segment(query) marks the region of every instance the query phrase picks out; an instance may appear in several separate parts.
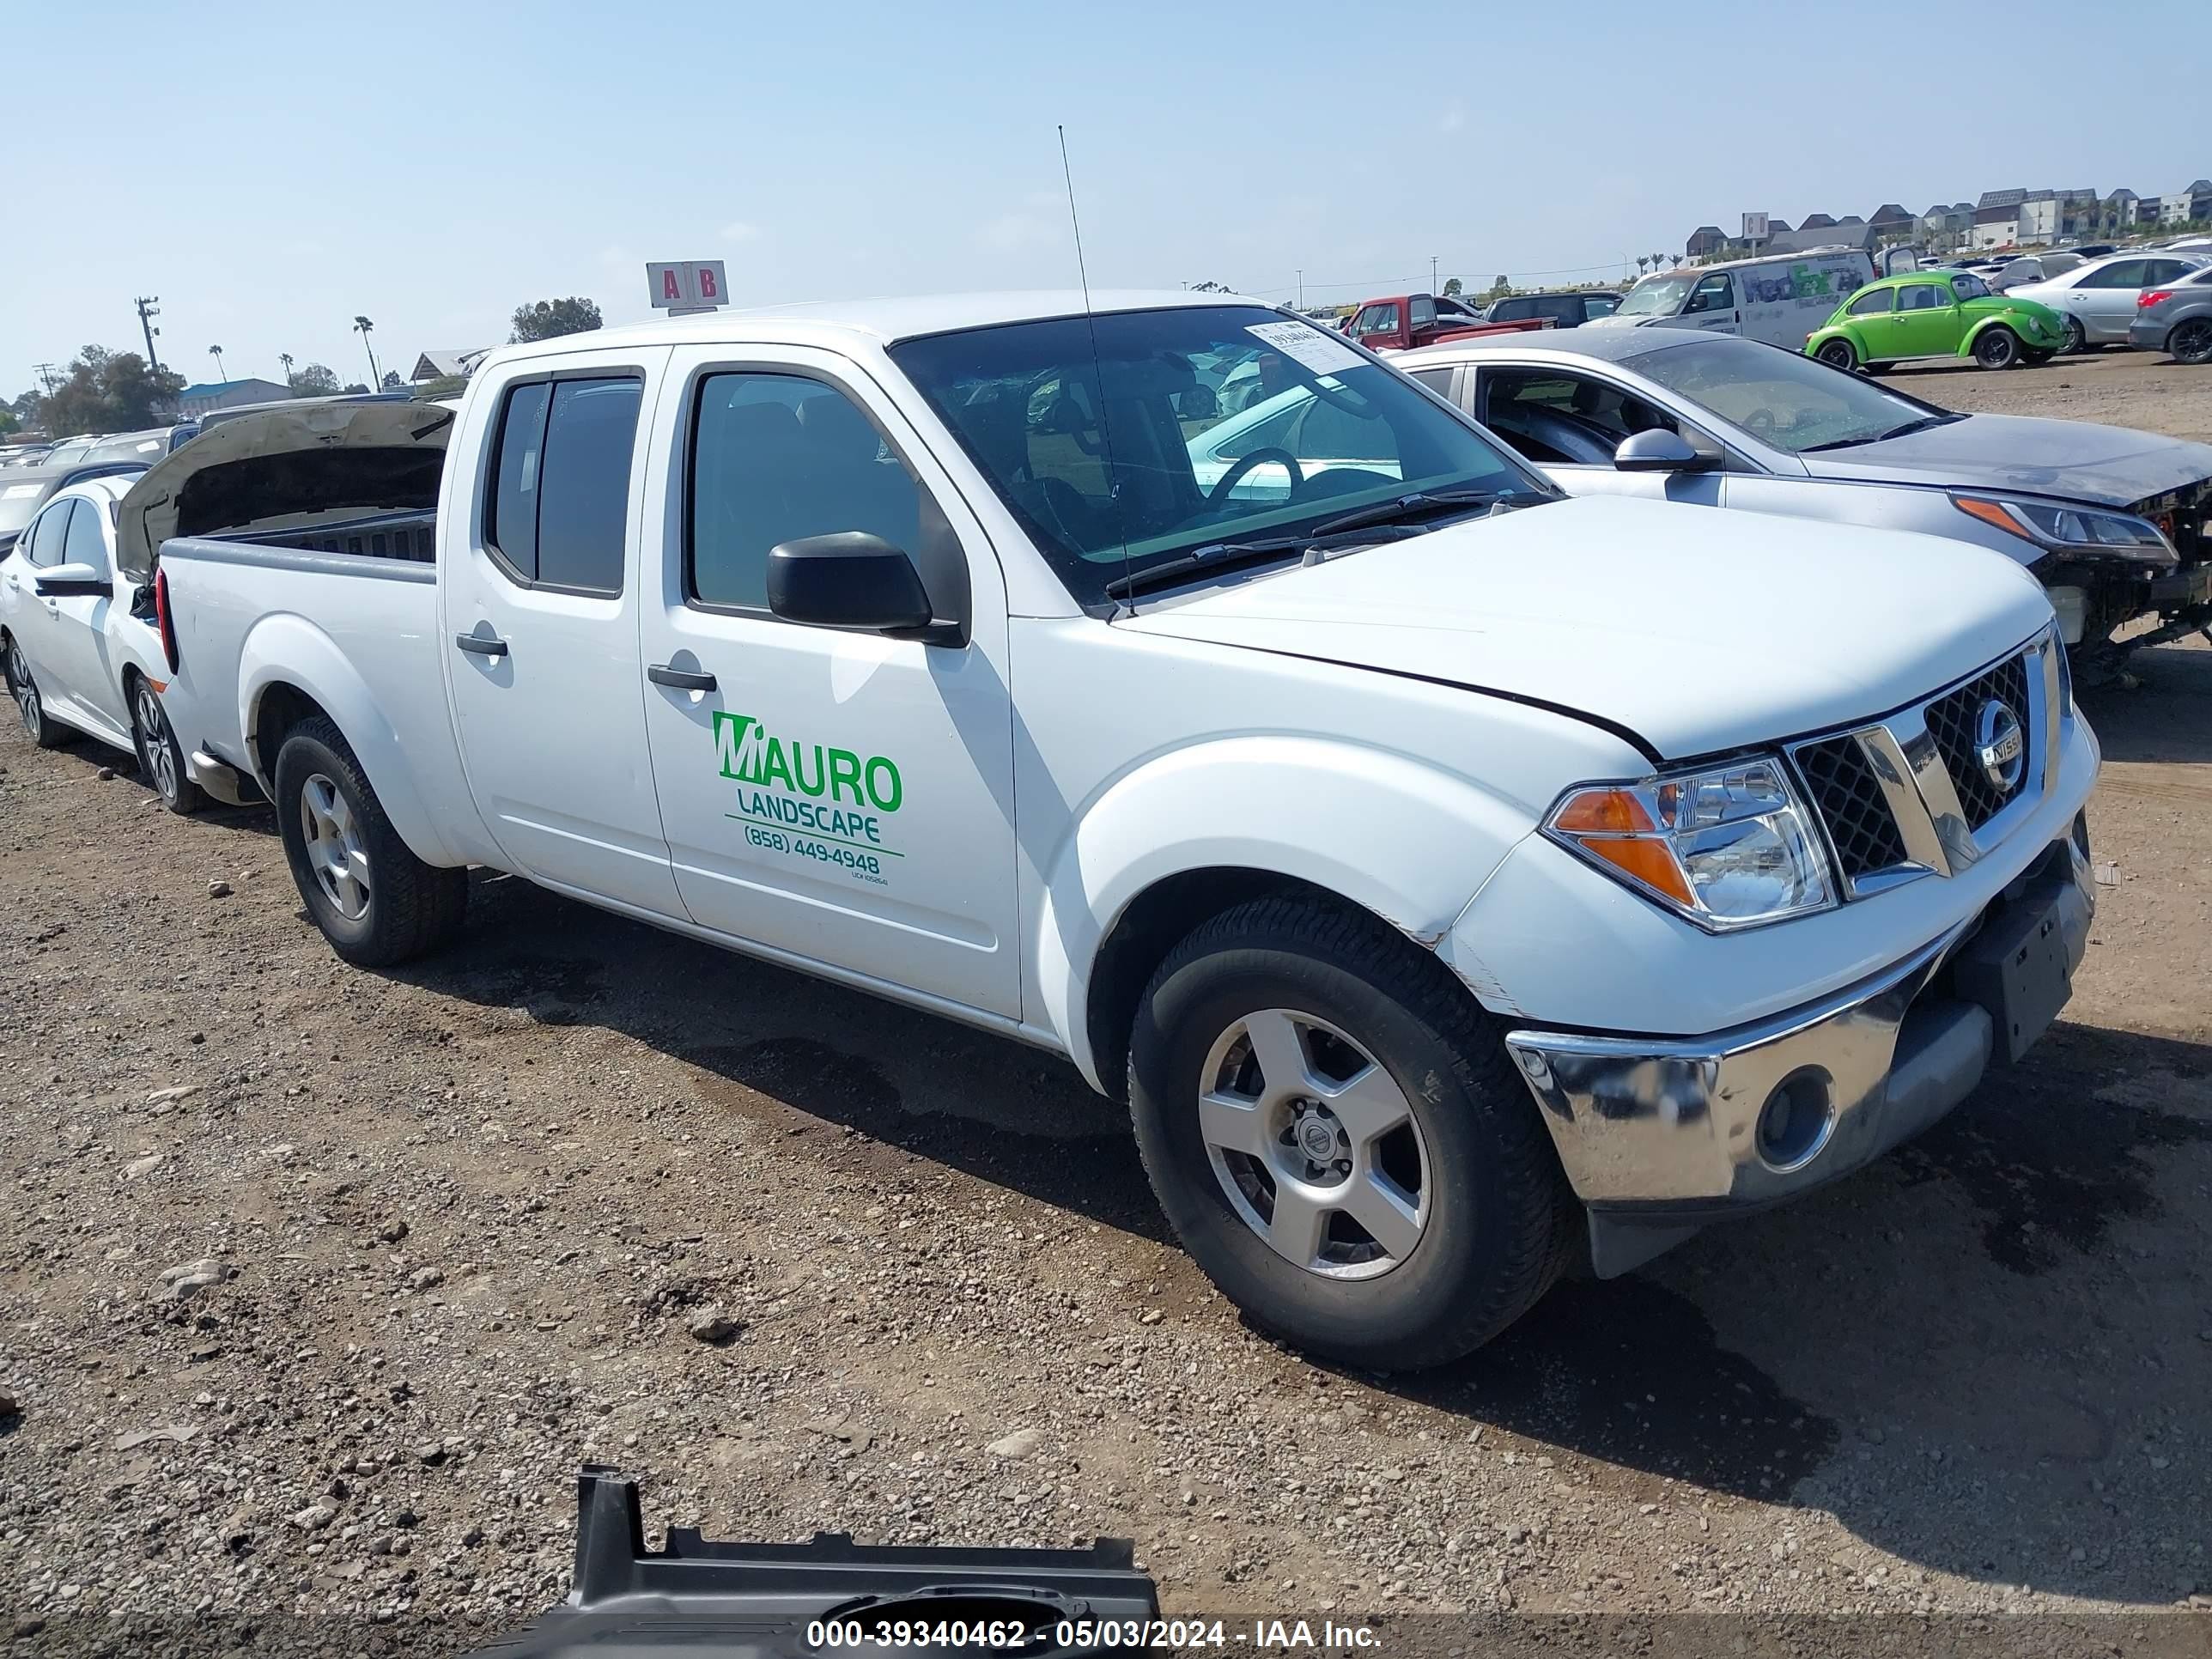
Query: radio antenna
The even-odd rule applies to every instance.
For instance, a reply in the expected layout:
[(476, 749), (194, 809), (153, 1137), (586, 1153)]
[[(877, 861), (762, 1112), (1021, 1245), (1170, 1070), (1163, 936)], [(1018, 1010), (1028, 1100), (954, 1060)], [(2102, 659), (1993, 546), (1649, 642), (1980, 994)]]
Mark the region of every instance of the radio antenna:
[[(1120, 481), (1113, 454), (1103, 380), (1103, 366), (1087, 278), (1087, 273), (1063, 124), (1055, 124), (1061, 157), (1083, 301), (1085, 319), (1093, 357), (1094, 386), (1110, 500), (1113, 504), (1116, 532), (1122, 546), (1125, 579), (1132, 574), (1126, 531), (1121, 523), (1119, 503)], [(1133, 595), (1127, 602), (1132, 613), (1136, 609)]]

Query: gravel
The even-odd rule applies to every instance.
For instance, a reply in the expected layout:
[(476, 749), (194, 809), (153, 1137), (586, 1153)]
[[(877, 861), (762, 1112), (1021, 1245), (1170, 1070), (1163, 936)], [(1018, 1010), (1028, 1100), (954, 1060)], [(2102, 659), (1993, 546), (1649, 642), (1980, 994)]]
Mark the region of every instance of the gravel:
[(613, 1462), (642, 1480), (649, 1521), (732, 1537), (1016, 1544), (1133, 1536), (1173, 1612), (1291, 1616), (1674, 1613), (2094, 1615), (2184, 1607), (2207, 1589), (2205, 1309), (2212, 1296), (2212, 651), (2149, 653), (2140, 689), (2091, 705), (2112, 763), (2092, 819), (2100, 855), (2120, 865), (2067, 1019), (2029, 1059), (1921, 1141), (1807, 1203), (1702, 1237), (1624, 1280), (1568, 1285), (1488, 1351), (1442, 1374), (1392, 1380), (1312, 1365), (1246, 1328), (1168, 1241), (1117, 1111), (1037, 1054), (596, 913), (511, 880), (479, 881), (467, 935), (446, 957), (381, 976), (338, 964), (301, 917), (264, 812), (152, 812), (89, 745), (41, 753), (11, 726), (0, 742), (0, 1113), (10, 1152), (0, 1236), (9, 1314), (0, 1375), (0, 1620), (121, 1631), (133, 1620), (345, 1619), (431, 1648), (483, 1639), (566, 1594), (577, 1465)]

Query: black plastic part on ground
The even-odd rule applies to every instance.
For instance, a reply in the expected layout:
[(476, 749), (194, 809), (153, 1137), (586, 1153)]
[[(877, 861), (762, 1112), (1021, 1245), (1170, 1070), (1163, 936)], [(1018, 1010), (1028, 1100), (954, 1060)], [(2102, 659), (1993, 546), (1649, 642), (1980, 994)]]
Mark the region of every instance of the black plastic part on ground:
[[(664, 1550), (647, 1551), (636, 1484), (609, 1467), (586, 1464), (578, 1479), (579, 1527), (572, 1596), (526, 1628), (480, 1650), (478, 1659), (532, 1659), (679, 1650), (746, 1659), (830, 1653), (844, 1647), (879, 1656), (981, 1650), (1034, 1658), (1143, 1644), (1143, 1630), (1160, 1612), (1155, 1583), (1135, 1568), (1131, 1540), (1099, 1539), (1088, 1550), (856, 1546), (847, 1534), (818, 1534), (806, 1545), (707, 1541), (696, 1528), (671, 1528)], [(842, 1638), (821, 1640), (824, 1624), (835, 1624)], [(1118, 1639), (1098, 1638), (1099, 1626), (1112, 1626)]]

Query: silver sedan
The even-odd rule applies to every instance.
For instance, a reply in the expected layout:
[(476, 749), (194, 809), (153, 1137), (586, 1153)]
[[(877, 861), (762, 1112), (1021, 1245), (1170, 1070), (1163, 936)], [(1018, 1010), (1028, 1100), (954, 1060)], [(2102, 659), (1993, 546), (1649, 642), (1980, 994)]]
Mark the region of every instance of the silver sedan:
[(1887, 386), (1757, 342), (1686, 330), (1584, 328), (1457, 342), (1399, 355), (1392, 362), (1487, 428), (1571, 494), (1619, 494), (1925, 532), (1986, 546), (2033, 570), (2049, 591), (2067, 641), (2093, 673), (2118, 660), (2112, 630), (2148, 615), (2161, 625), (2127, 641), (2127, 649), (2212, 627), (2212, 447), (2119, 428), (2071, 421), (1952, 413)]

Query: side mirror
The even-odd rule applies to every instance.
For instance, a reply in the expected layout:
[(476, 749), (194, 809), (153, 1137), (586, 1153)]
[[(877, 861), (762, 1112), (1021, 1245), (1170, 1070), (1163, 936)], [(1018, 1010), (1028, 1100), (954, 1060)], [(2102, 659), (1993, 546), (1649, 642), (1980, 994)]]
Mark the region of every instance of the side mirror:
[(1616, 470), (1626, 472), (1662, 472), (1698, 471), (1712, 464), (1679, 434), (1663, 429), (1653, 429), (1635, 434), (1622, 441), (1615, 451), (1613, 461)]
[(40, 573), (33, 580), (37, 592), (44, 598), (86, 595), (107, 596), (111, 589), (111, 579), (92, 563), (78, 562), (56, 565)]
[(880, 633), (895, 637), (926, 635), (934, 621), (932, 605), (917, 568), (906, 551), (874, 535), (857, 531), (796, 538), (770, 549), (766, 587), (771, 612), (784, 620), (817, 626)]

